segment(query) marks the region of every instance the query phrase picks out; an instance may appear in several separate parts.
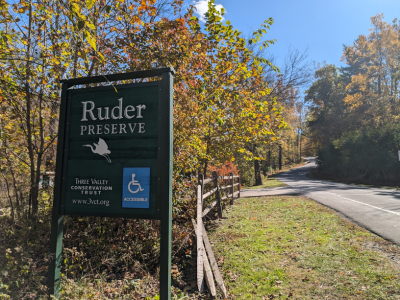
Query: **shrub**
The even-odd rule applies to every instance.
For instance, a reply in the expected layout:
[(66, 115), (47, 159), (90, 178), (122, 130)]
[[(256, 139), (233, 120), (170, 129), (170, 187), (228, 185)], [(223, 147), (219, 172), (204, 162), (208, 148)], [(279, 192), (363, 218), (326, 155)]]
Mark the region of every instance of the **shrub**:
[(367, 127), (358, 131), (352, 131), (345, 134), (339, 139), (332, 142), (318, 153), (319, 174), (332, 178), (339, 178), (358, 183), (395, 185), (398, 181), (398, 175), (400, 171), (400, 164), (397, 156), (397, 152), (400, 148), (400, 126), (389, 125), (379, 128)]

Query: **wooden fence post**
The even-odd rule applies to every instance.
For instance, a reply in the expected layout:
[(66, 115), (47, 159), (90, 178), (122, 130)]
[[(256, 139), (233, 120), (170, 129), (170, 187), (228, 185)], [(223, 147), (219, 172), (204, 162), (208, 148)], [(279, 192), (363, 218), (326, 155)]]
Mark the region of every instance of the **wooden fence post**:
[[(212, 273), (209, 260), (208, 261), (207, 256), (208, 255), (204, 254), (204, 258), (203, 263), (205, 280), (212, 296), (215, 297), (216, 295), (216, 290)], [(206, 247), (210, 246), (209, 245), (205, 246), (205, 240), (204, 238), (207, 238), (207, 242), (208, 240), (204, 227), (204, 223), (203, 225), (203, 234), (204, 248), (206, 249), (205, 253), (207, 251), (209, 252)], [(193, 218), (192, 221), (195, 231), (197, 237), (198, 232), (197, 231), (197, 226), (196, 222)], [(218, 284), (219, 284), (217, 277), (216, 279)], [(211, 257), (215, 260), (214, 256)], [(226, 293), (224, 295), (226, 298)], [(219, 269), (218, 272), (219, 274)]]
[[(204, 175), (202, 174), (198, 174), (198, 185), (202, 186), (201, 187), (201, 192), (203, 196), (204, 193)], [(203, 199), (202, 200), (203, 202)], [(203, 206), (203, 203), (202, 204)]]
[(234, 203), (234, 197), (233, 192), (234, 194), (234, 188), (233, 184), (234, 184), (233, 174), (231, 171), (230, 176), (231, 177), (230, 180), (231, 189), (230, 187), (231, 194), (230, 205), (233, 205)]
[(239, 190), (238, 198), (240, 198), (240, 193), (241, 179), (240, 175), (239, 174), (238, 181), (239, 185), (238, 186), (238, 192)]
[(199, 291), (203, 291), (204, 287), (204, 274), (203, 263), (205, 252), (203, 243), (202, 226), (202, 221), (203, 199), (203, 193), (204, 179), (202, 174), (199, 174), (199, 182), (197, 190), (197, 247), (197, 285)]
[(216, 193), (215, 191), (217, 203), (218, 216), (222, 219), (222, 212), (221, 199), (219, 189), (218, 180), (218, 176), (216, 171), (213, 171), (213, 176), (214, 188), (217, 188)]

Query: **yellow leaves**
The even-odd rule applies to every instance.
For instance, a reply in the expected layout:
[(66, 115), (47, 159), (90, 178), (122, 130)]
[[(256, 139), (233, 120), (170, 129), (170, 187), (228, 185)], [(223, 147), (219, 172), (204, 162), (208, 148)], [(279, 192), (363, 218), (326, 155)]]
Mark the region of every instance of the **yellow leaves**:
[[(105, 58), (103, 54), (99, 52), (98, 51), (98, 55), (101, 62), (104, 62), (105, 60)], [(116, 91), (115, 87), (114, 88)]]
[[(73, 13), (77, 16), (78, 20), (77, 24), (78, 30), (84, 29), (83, 28), (85, 24), (89, 29), (93, 30), (97, 29), (96, 28), (92, 22), (83, 14), (81, 13), (81, 9), (77, 3), (72, 3), (72, 7), (71, 8)], [(94, 5), (95, 1), (96, 0), (87, 0), (87, 2), (86, 2), (89, 9)]]
[(90, 21), (86, 20), (85, 23), (86, 26), (91, 29), (93, 30), (97, 29), (95, 27)]
[(96, 41), (91, 35), (88, 31), (85, 30), (84, 32), (84, 36), (85, 36), (87, 41), (94, 50), (97, 51), (96, 42)]
[(86, 57), (86, 52), (83, 50), (79, 51), (78, 52), (78, 56), (83, 59), (87, 58)]
[(368, 80), (366, 76), (362, 74), (352, 75), (351, 81), (346, 87), (347, 96), (344, 99), (345, 104), (349, 106), (352, 110), (357, 108), (361, 106), (366, 102), (369, 97), (370, 99), (372, 93), (368, 91)]
[(358, 75), (353, 75), (351, 79), (351, 83), (350, 83), (346, 86), (346, 90), (349, 92), (354, 91), (360, 91), (364, 92), (367, 90), (367, 86), (368, 82), (366, 75), (360, 74), (356, 74)]
[(363, 97), (362, 93), (357, 93), (353, 95), (347, 95), (344, 99), (345, 104), (349, 106), (352, 110), (357, 108), (363, 105)]
[(29, 8), (29, 6), (24, 6), (18, 9), (19, 14), (20, 13), (25, 13)]
[(81, 9), (80, 8), (78, 4), (73, 2), (72, 3), (72, 8), (71, 6), (72, 11), (76, 14), (82, 19), (86, 19), (80, 12)]
[(91, 9), (95, 3), (97, 1), (95, 0), (87, 0), (86, 3), (87, 9)]

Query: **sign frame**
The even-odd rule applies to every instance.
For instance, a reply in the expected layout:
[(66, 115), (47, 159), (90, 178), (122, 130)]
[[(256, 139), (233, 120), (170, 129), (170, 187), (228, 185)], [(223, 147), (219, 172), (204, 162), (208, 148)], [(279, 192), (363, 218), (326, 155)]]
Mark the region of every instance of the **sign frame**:
[[(53, 205), (50, 244), (50, 250), (51, 260), (49, 268), (48, 281), (49, 294), (58, 297), (60, 285), (60, 267), (62, 259), (63, 222), (65, 214), (65, 186), (68, 152), (68, 143), (70, 119), (69, 110), (71, 103), (71, 94), (78, 89), (71, 90), (72, 86), (88, 84), (154, 77), (161, 77), (161, 80), (142, 83), (115, 85), (115, 88), (130, 88), (148, 86), (158, 86), (158, 105), (157, 152), (157, 168), (156, 211), (152, 214), (140, 212), (141, 209), (126, 209), (126, 213), (70, 212), (67, 215), (114, 217), (145, 219), (156, 219), (161, 221), (160, 231), (161, 235), (160, 248), (160, 300), (170, 299), (171, 295), (171, 246), (172, 224), (172, 169), (173, 159), (172, 155), (173, 135), (173, 84), (174, 68), (165, 68), (117, 74), (61, 80), (62, 86), (59, 125), (57, 151), (57, 158)], [(103, 89), (114, 89), (114, 85), (104, 87), (93, 87), (85, 88), (85, 91), (97, 91)]]

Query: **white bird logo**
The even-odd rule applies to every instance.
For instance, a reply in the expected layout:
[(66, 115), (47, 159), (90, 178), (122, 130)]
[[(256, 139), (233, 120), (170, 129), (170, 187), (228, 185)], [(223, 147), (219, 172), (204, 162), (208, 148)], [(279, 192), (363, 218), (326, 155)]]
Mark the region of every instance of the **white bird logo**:
[(99, 140), (98, 144), (94, 143), (95, 149), (93, 149), (92, 145), (83, 145), (83, 147), (90, 147), (93, 153), (95, 153), (104, 156), (107, 160), (107, 161), (111, 163), (111, 161), (108, 155), (109, 154), (112, 152), (109, 149), (108, 151), (108, 146), (105, 141), (101, 138), (99, 138)]

